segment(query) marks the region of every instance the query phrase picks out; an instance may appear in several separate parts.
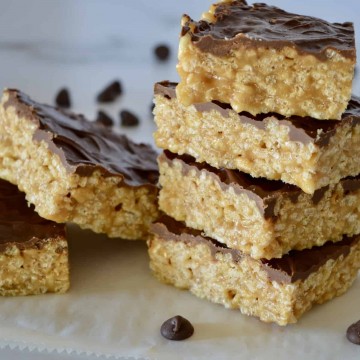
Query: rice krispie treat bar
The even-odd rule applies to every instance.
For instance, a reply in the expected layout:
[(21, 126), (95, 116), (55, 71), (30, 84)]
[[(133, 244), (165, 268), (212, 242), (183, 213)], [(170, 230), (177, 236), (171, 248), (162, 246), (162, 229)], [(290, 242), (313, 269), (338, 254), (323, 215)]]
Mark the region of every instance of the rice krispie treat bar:
[(184, 221), (189, 227), (203, 231), (205, 235), (213, 238), (231, 248), (238, 249), (256, 259), (280, 257), (293, 249), (304, 249), (323, 244), (328, 241), (340, 241), (344, 234), (350, 236), (360, 233), (360, 176), (342, 179), (338, 184), (323, 187), (310, 196), (294, 186), (285, 184), (280, 181), (272, 181), (264, 179), (255, 179), (248, 175), (239, 171), (214, 168), (205, 163), (196, 163), (191, 156), (177, 155), (166, 150), (158, 159), (160, 174), (159, 208), (167, 214), (179, 221)]
[(273, 113), (253, 116), (248, 113), (237, 113), (229, 105), (216, 102), (210, 102), (185, 106), (177, 100), (175, 90), (176, 83), (165, 82), (155, 84), (155, 107), (154, 111), (157, 130), (154, 135), (157, 146), (179, 154), (186, 153), (195, 157), (198, 162), (206, 162), (215, 167), (241, 170), (254, 176), (283, 181), (297, 186), (307, 193), (312, 193), (317, 189), (330, 184), (335, 184), (342, 178), (360, 174), (360, 157), (353, 155), (360, 152), (360, 99), (354, 96), (351, 99), (341, 121), (330, 120), (326, 121), (319, 121), (294, 116), (289, 118)]
[(69, 276), (68, 247), (66, 239), (65, 225), (55, 223), (41, 218), (34, 210), (33, 206), (29, 207), (25, 199), (25, 194), (18, 191), (17, 187), (3, 180), (0, 180), (0, 296), (29, 295), (42, 294), (47, 292), (64, 293), (69, 289)]
[(276, 112), (285, 116), (310, 116), (317, 119), (340, 119), (350, 98), (356, 58), (353, 23), (333, 24), (317, 18), (288, 13), (278, 8), (261, 3), (247, 5), (244, 0), (223, 2), (213, 5), (200, 21), (194, 21), (185, 14), (182, 20), (182, 29), (180, 41), (178, 70), (181, 80), (177, 92), (180, 101), (186, 105), (216, 100), (230, 104), (236, 112), (246, 111), (254, 115), (262, 113)]
[(111, 237), (120, 237), (128, 239), (143, 239), (147, 237), (148, 225), (158, 217), (157, 200), (157, 185), (158, 172), (155, 151), (148, 145), (134, 143), (125, 136), (114, 133), (104, 127), (86, 120), (83, 116), (70, 113), (50, 106), (39, 104), (20, 91), (8, 89), (4, 91), (0, 107), (0, 177), (18, 185), (19, 189), (26, 193), (27, 200), (34, 205), (37, 212), (43, 217), (60, 223), (71, 222), (100, 233), (105, 233)]
[(157, 279), (182, 289), (188, 289), (197, 296), (223, 305), (228, 308), (239, 309), (243, 314), (255, 316), (266, 322), (274, 322), (280, 325), (284, 325), (295, 322), (315, 304), (320, 304), (344, 293), (351, 285), (356, 278), (360, 267), (360, 236), (345, 238), (337, 243), (327, 243), (323, 246), (301, 251), (292, 251), (281, 259), (263, 260), (255, 260), (237, 250), (230, 249), (212, 239), (204, 237), (200, 231), (190, 229), (168, 217), (164, 217), (152, 227), (153, 236), (148, 242), (150, 261), (150, 267)]

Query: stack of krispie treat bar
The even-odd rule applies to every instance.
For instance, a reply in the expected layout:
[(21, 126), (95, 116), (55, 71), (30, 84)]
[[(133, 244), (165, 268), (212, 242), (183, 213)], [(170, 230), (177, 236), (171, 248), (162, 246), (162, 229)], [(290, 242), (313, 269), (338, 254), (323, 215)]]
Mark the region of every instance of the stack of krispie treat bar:
[(245, 1), (226, 1), (213, 5), (198, 23), (187, 16), (183, 17), (179, 51), (178, 71), (181, 79), (180, 83), (161, 82), (155, 85), (155, 118), (158, 128), (155, 134), (156, 145), (165, 150), (158, 159), (160, 171), (159, 208), (166, 214), (152, 226), (153, 237), (148, 241), (151, 269), (160, 280), (191, 291), (196, 295), (258, 317), (264, 321), (284, 325), (295, 322), (307, 310), (345, 292), (356, 278), (360, 265), (360, 152), (360, 100), (351, 94), (355, 62), (354, 30), (351, 23), (333, 24), (316, 18), (291, 14), (277, 8), (263, 4), (247, 5)]

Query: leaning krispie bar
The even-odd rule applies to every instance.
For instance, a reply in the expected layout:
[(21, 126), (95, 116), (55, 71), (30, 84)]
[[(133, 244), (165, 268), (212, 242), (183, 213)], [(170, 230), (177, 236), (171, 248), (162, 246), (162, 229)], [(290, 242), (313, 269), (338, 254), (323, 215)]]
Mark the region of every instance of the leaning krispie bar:
[(203, 231), (205, 235), (213, 238), (231, 248), (238, 249), (256, 259), (280, 257), (293, 249), (299, 250), (323, 244), (328, 241), (340, 241), (344, 235), (350, 236), (360, 233), (360, 176), (342, 179), (338, 184), (323, 187), (311, 195), (305, 193), (295, 186), (264, 179), (255, 179), (248, 175), (239, 171), (214, 168), (205, 163), (196, 163), (191, 156), (178, 155), (165, 151), (158, 159), (160, 174), (159, 182), (161, 186), (159, 197), (159, 208), (168, 215), (180, 221), (184, 221), (189, 227)]
[(275, 113), (253, 116), (246, 112), (238, 113), (228, 105), (217, 102), (210, 102), (185, 106), (177, 100), (175, 90), (176, 84), (164, 81), (155, 85), (155, 107), (154, 111), (157, 128), (155, 139), (158, 146), (179, 154), (186, 153), (195, 157), (198, 162), (204, 161), (213, 166), (241, 170), (253, 176), (279, 180), (296, 185), (306, 192), (311, 193), (320, 188), (329, 184), (335, 184), (342, 178), (360, 174), (360, 157), (353, 154), (360, 153), (360, 99), (354, 96), (350, 101), (341, 121), (330, 120), (320, 121), (295, 116), (287, 118)]
[(355, 63), (356, 59), (353, 23), (334, 24), (312, 17), (288, 13), (278, 8), (261, 3), (249, 6), (242, 0), (214, 4), (198, 23), (184, 14), (180, 41), (178, 70), (181, 80), (177, 92), (180, 101), (186, 105), (216, 100), (230, 104), (237, 112), (246, 111), (254, 115), (262, 113), (275, 112), (287, 116), (310, 116), (317, 119), (340, 119), (350, 98)]
[(157, 200), (157, 185), (158, 172), (155, 151), (148, 145), (136, 144), (123, 135), (119, 135), (95, 123), (88, 121), (83, 117), (35, 102), (18, 90), (5, 90), (0, 107), (0, 177), (18, 185), (26, 194), (27, 201), (35, 205), (36, 210), (42, 217), (58, 222), (73, 222), (84, 228), (89, 228), (96, 232), (105, 233), (111, 237), (120, 237), (130, 239), (146, 238), (149, 224), (158, 217)]
[(360, 267), (360, 236), (345, 238), (337, 243), (327, 243), (323, 246), (301, 251), (292, 251), (281, 259), (263, 260), (256, 260), (202, 235), (200, 231), (190, 229), (168, 217), (164, 217), (152, 227), (153, 236), (148, 242), (150, 261), (150, 267), (158, 279), (182, 289), (188, 289), (197, 296), (224, 305), (225, 307), (239, 309), (242, 313), (259, 317), (264, 322), (275, 322), (282, 325), (296, 322), (302, 314), (316, 304), (320, 304), (344, 293), (356, 278)]
[(69, 277), (68, 248), (66, 238), (65, 225), (57, 224), (51, 221), (43, 219), (35, 212), (33, 206), (29, 207), (25, 199), (25, 194), (21, 193), (16, 186), (0, 179), (0, 296), (31, 295), (51, 292), (64, 293), (69, 289)]

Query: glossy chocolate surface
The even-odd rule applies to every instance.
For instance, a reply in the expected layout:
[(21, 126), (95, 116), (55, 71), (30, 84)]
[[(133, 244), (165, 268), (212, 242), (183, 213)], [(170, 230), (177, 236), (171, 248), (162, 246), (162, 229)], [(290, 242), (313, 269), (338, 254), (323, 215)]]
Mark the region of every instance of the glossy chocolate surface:
[(201, 51), (211, 53), (218, 56), (226, 56), (233, 50), (241, 46), (252, 47), (263, 47), (282, 48), (286, 46), (293, 47), (300, 53), (309, 53), (325, 61), (327, 57), (327, 49), (333, 49), (345, 57), (355, 59), (354, 27), (352, 23), (332, 23), (313, 17), (289, 13), (276, 7), (260, 3), (249, 5), (243, 0), (216, 4), (214, 15), (215, 21), (211, 23), (203, 20), (198, 22), (190, 21), (183, 27), (182, 36), (190, 31), (191, 26), (195, 27), (191, 33), (192, 41)]
[[(252, 260), (259, 261), (262, 267), (267, 273), (270, 280), (282, 283), (292, 283), (298, 280), (305, 280), (310, 274), (315, 272), (330, 259), (336, 259), (342, 255), (347, 256), (352, 248), (360, 239), (360, 235), (349, 238), (345, 236), (342, 241), (334, 243), (328, 242), (322, 246), (313, 247), (312, 249), (298, 250), (293, 250), (283, 257), (269, 260)], [(189, 228), (183, 223), (175, 220), (167, 216), (162, 216), (151, 228), (151, 232), (159, 236), (164, 240), (181, 241), (195, 245), (200, 242), (205, 244), (209, 247), (214, 258), (217, 253), (230, 253), (234, 262), (240, 262), (243, 257), (247, 256), (240, 251), (228, 248), (226, 245), (208, 237), (204, 237), (201, 231)]]
[[(289, 140), (301, 142), (305, 144), (314, 143), (320, 147), (327, 146), (332, 138), (340, 128), (347, 126), (354, 127), (360, 125), (360, 98), (353, 95), (346, 110), (342, 115), (341, 121), (335, 120), (328, 120), (318, 121), (310, 117), (304, 117), (294, 116), (287, 118), (277, 113), (259, 114), (254, 116), (246, 112), (238, 113), (239, 119), (242, 123), (249, 124), (254, 126), (261, 130), (265, 130), (265, 125), (264, 120), (268, 118), (274, 118), (278, 120), (280, 124), (289, 128)], [(194, 105), (199, 112), (208, 112), (212, 110), (218, 111), (225, 119), (229, 116), (229, 111), (234, 111), (229, 104), (225, 104), (217, 101), (208, 102)], [(169, 99), (177, 98), (175, 90), (177, 83), (164, 81), (155, 84), (154, 93), (157, 95), (162, 95)]]
[(14, 107), (17, 115), (33, 122), (37, 128), (32, 139), (36, 141), (45, 141), (52, 152), (58, 155), (68, 172), (86, 176), (91, 175), (95, 170), (99, 170), (106, 176), (122, 176), (126, 185), (139, 186), (150, 184), (156, 185), (158, 177), (158, 169), (156, 161), (157, 153), (147, 144), (136, 144), (124, 135), (120, 135), (94, 122), (88, 121), (82, 116), (47, 105), (40, 104), (32, 100), (25, 94), (17, 90), (7, 90), (9, 98), (4, 107)]
[(4, 250), (8, 243), (17, 243), (19, 248), (28, 248), (41, 245), (45, 240), (60, 236), (65, 237), (65, 225), (56, 223), (42, 218), (35, 212), (33, 206), (28, 206), (24, 193), (20, 192), (17, 187), (3, 180), (0, 180), (0, 251)]

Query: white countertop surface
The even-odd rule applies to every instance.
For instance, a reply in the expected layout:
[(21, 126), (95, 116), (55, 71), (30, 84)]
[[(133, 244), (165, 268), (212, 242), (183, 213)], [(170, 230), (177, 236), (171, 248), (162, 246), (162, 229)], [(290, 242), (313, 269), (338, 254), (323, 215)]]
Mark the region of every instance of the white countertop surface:
[[(153, 143), (151, 134), (155, 129), (150, 109), (154, 82), (167, 79), (176, 81), (178, 78), (175, 69), (180, 16), (185, 12), (196, 19), (207, 9), (211, 1), (199, 0), (194, 1), (186, 0), (136, 0), (130, 1), (112, 0), (0, 0), (0, 88), (9, 87), (19, 88), (41, 102), (53, 103), (57, 92), (63, 85), (70, 89), (74, 110), (82, 113), (92, 119), (99, 108), (103, 108), (117, 119), (120, 109), (129, 109), (140, 117), (142, 125), (133, 129), (117, 129), (126, 133), (135, 140)], [(289, 11), (321, 17), (333, 22), (354, 21), (357, 33), (360, 33), (360, 0), (305, 0), (301, 1), (271, 0), (271, 4), (280, 6)], [(5, 348), (0, 351), (0, 360), (10, 360), (21, 359), (36, 360), (49, 359), (53, 360), (98, 359), (98, 357), (86, 355), (29, 352), (24, 350)], [(116, 79), (121, 80), (124, 88), (124, 95), (116, 103), (100, 107), (95, 101), (96, 94), (106, 85)], [(168, 62), (160, 63), (154, 57), (152, 48), (160, 43), (171, 45), (172, 55)], [(351, 351), (346, 359), (360, 359), (360, 346), (357, 352)], [(356, 79), (353, 92), (360, 95), (360, 82)], [(360, 319), (359, 307), (353, 309), (354, 315), (353, 321)], [(329, 351), (326, 359), (337, 359), (339, 355)], [(256, 359), (268, 359), (265, 349), (263, 354), (258, 353)], [(307, 345), (304, 341), (304, 348), (298, 352), (304, 352)], [(353, 294), (360, 294), (357, 289)], [(359, 280), (355, 286), (359, 288)], [(173, 358), (169, 352), (169, 359)]]

